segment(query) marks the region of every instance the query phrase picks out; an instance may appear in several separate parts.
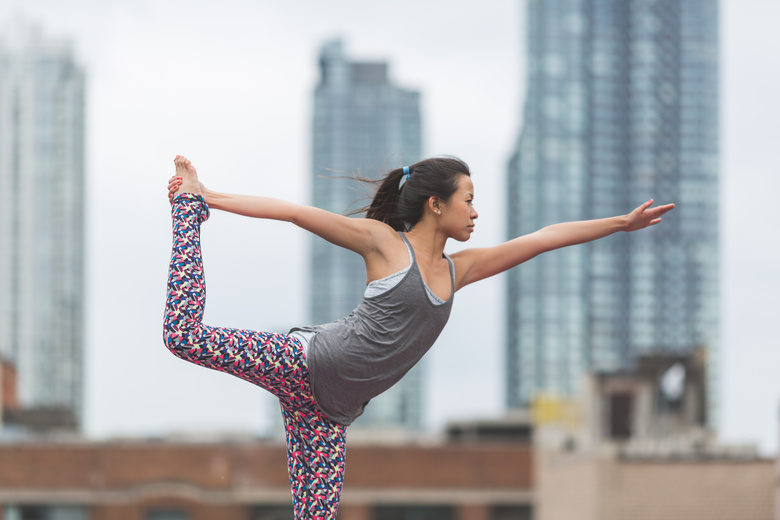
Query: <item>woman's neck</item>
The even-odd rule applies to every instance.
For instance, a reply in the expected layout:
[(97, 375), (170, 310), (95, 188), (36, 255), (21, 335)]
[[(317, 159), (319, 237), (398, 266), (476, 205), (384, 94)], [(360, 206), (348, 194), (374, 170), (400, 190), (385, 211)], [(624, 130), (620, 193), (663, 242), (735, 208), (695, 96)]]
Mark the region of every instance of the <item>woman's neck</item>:
[(441, 259), (443, 254), (448, 236), (440, 232), (434, 227), (423, 221), (418, 223), (413, 229), (405, 234), (414, 248), (415, 254), (419, 261), (432, 262)]

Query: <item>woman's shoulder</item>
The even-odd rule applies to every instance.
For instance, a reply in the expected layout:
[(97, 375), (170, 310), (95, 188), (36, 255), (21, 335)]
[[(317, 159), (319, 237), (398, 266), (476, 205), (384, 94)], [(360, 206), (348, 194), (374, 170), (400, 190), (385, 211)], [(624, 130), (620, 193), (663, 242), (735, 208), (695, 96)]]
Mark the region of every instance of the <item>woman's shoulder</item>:
[(404, 244), (402, 233), (394, 229), (386, 223), (370, 218), (364, 218), (366, 224), (370, 229), (377, 248), (382, 249), (387, 247), (395, 249), (400, 245)]

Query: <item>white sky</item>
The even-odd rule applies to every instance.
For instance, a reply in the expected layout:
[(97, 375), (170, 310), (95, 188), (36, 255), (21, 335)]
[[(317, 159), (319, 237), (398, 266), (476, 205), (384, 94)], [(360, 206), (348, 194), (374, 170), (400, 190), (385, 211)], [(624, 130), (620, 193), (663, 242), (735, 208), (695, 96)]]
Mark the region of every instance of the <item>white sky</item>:
[[(390, 60), (393, 81), (422, 91), (426, 155), (455, 154), (472, 165), (480, 218), (470, 246), (493, 244), (504, 238), (505, 165), (520, 127), (523, 86), (524, 1), (398, 0), (387, 2), (344, 0), (283, 2), (226, 0), (220, 2), (190, 1), (4, 0), (0, 6), (0, 27), (19, 14), (42, 24), (47, 35), (71, 39), (88, 76), (89, 269), (87, 432), (94, 437), (165, 434), (195, 429), (264, 433), (274, 404), (262, 391), (226, 375), (206, 371), (175, 359), (162, 345), (161, 321), (171, 232), (165, 190), (175, 154), (190, 156), (210, 188), (268, 195), (301, 202), (308, 200), (310, 110), (320, 44), (341, 35), (352, 58)], [(772, 325), (778, 310), (780, 250), (774, 201), (780, 192), (780, 68), (780, 42), (774, 22), (780, 19), (780, 4), (758, 0), (722, 0), (721, 213), (722, 267), (722, 439), (728, 442), (758, 442), (766, 454), (777, 450), (780, 397), (780, 343)], [(253, 221), (215, 212), (202, 233), (210, 299), (205, 320), (216, 325), (282, 330), (306, 321), (307, 236), (287, 224)], [(428, 357), (427, 414), (430, 428), (439, 428), (449, 419), (493, 416), (503, 411), (503, 279), (499, 277), (459, 292), (450, 324)]]

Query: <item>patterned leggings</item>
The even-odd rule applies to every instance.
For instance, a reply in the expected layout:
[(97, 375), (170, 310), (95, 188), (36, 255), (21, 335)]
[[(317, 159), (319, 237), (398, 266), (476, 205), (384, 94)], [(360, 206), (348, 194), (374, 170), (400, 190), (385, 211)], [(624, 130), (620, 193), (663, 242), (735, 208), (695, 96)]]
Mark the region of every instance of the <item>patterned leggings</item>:
[(205, 301), (205, 285), (200, 247), (200, 224), (208, 218), (208, 208), (200, 195), (182, 194), (175, 197), (172, 207), (173, 227), (173, 248), (169, 271), (167, 297), (164, 322), (164, 341), (168, 349), (178, 357), (202, 366), (229, 373), (264, 388), (279, 398), (286, 431), (287, 459), (296, 519), (335, 519), (343, 482), (346, 427), (329, 420), (315, 403), (309, 383), (306, 359), (299, 341), (289, 335), (211, 327), (202, 324)]

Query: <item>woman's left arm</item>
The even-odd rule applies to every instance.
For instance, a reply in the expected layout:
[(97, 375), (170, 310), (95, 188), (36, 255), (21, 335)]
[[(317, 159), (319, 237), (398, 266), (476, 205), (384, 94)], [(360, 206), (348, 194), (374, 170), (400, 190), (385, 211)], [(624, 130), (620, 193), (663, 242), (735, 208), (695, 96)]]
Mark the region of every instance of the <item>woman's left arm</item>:
[(662, 215), (674, 208), (674, 203), (651, 208), (654, 200), (650, 200), (626, 215), (601, 219), (561, 223), (548, 226), (537, 231), (514, 239), (494, 247), (468, 249), (451, 255), (457, 269), (456, 291), (464, 286), (500, 273), (529, 260), (542, 253), (568, 246), (594, 241), (620, 231), (634, 231), (660, 223)]

